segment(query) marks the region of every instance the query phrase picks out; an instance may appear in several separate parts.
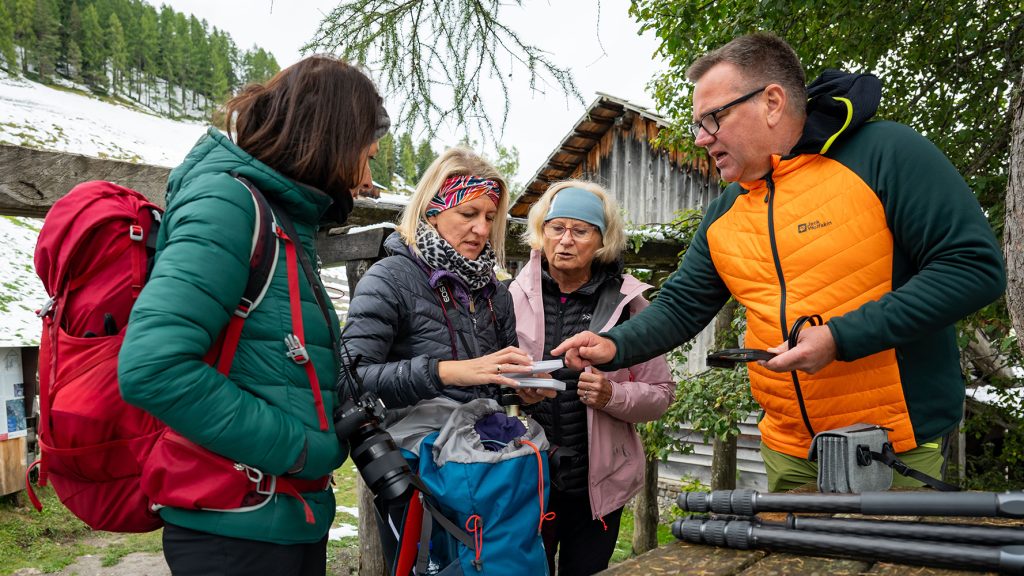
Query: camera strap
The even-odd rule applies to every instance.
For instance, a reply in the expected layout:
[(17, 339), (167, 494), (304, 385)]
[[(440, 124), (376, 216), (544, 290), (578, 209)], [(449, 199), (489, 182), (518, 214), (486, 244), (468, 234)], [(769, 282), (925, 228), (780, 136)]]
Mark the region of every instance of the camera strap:
[(900, 474), (915, 479), (936, 490), (943, 491), (960, 491), (959, 487), (948, 483), (928, 475), (909, 466), (898, 458), (891, 444), (887, 442), (882, 447), (881, 452), (877, 452), (868, 450), (862, 450), (862, 446), (858, 446), (858, 450), (862, 452), (860, 459), (869, 458), (884, 464)]

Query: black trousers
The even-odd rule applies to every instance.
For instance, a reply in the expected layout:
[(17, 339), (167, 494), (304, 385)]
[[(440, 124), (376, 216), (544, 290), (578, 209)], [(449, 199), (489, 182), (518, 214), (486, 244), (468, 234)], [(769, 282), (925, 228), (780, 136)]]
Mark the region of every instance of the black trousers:
[(589, 576), (607, 568), (616, 545), (623, 508), (619, 508), (603, 518), (605, 524), (593, 518), (588, 494), (568, 495), (551, 487), (548, 510), (556, 514), (555, 520), (543, 523), (542, 533), (548, 562), (550, 576), (555, 576), (555, 556), (558, 552), (558, 576)]
[(200, 532), (166, 523), (163, 530), (163, 549), (165, 558), (173, 576), (325, 576), (327, 538), (312, 544), (285, 545), (226, 537)]

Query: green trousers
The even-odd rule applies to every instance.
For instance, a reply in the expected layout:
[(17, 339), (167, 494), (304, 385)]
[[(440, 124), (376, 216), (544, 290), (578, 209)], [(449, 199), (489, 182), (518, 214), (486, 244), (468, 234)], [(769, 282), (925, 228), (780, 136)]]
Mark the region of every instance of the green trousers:
[[(818, 468), (817, 463), (772, 450), (762, 442), (760, 446), (760, 453), (765, 463), (769, 492), (780, 492), (792, 490), (805, 485), (816, 485)], [(940, 478), (943, 461), (939, 440), (922, 444), (911, 450), (897, 454), (898, 458), (910, 467), (935, 478)], [(894, 472), (892, 487), (915, 487), (924, 486), (921, 482)]]

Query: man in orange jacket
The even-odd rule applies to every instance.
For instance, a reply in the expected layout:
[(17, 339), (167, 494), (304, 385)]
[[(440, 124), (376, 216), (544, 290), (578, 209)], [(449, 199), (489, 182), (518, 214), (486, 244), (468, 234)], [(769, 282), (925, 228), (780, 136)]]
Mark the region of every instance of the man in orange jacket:
[[(650, 307), (630, 320), (602, 334), (581, 333), (552, 350), (571, 366), (594, 365), (606, 370), (640, 362), (678, 346), (698, 334), (732, 295), (748, 309), (745, 346), (777, 353), (773, 359), (750, 365), (751, 390), (765, 412), (760, 427), (770, 490), (785, 490), (816, 481), (816, 466), (806, 460), (814, 433), (863, 422), (884, 426), (901, 460), (927, 474), (938, 476), (943, 460), (937, 441), (956, 427), (962, 416), (964, 390), (953, 323), (997, 298), (1005, 288), (1005, 270), (1000, 250), (975, 197), (947, 158), (920, 134), (898, 123), (871, 120), (880, 100), (880, 84), (876, 76), (828, 70), (807, 87), (801, 65), (792, 48), (780, 38), (760, 33), (740, 37), (693, 62), (686, 75), (695, 83), (692, 135), (714, 160), (722, 178), (732, 183), (710, 206), (676, 274), (672, 275)], [(823, 325), (803, 327), (792, 350), (786, 345), (788, 333), (801, 316), (821, 315)], [(916, 485), (915, 481), (898, 476), (894, 485)]]

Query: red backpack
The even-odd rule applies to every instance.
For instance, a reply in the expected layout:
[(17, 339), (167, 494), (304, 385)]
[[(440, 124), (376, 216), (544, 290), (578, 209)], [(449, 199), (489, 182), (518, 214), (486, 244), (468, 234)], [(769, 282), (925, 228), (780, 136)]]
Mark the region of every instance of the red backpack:
[[(94, 181), (80, 184), (53, 205), (40, 232), (35, 253), (35, 267), (50, 298), (39, 314), (43, 321), (40, 349), (40, 415), (38, 431), (40, 458), (28, 470), (39, 467), (38, 485), (51, 484), (63, 504), (93, 529), (121, 532), (148, 532), (163, 525), (154, 504), (196, 508), (239, 509), (251, 505), (254, 494), (269, 496), (281, 492), (300, 498), (295, 486), (269, 476), (269, 490), (260, 474), (195, 445), (169, 429), (152, 415), (122, 401), (117, 378), (117, 362), (130, 312), (145, 283), (153, 259), (161, 210), (138, 192), (108, 182)], [(295, 246), (276, 223), (269, 205), (255, 188), (243, 181), (253, 196), (257, 214), (248, 285), (233, 318), (205, 359), (228, 375), (246, 316), (259, 304), (272, 277), (278, 254), (278, 237), (292, 257)], [(203, 461), (189, 466), (203, 468), (205, 486), (191, 487), (166, 481), (181, 464), (182, 451)], [(37, 509), (43, 509), (30, 484), (26, 482), (30, 498)], [(300, 348), (305, 344), (301, 321), (295, 326)], [(289, 281), (290, 299), (298, 301), (298, 286)], [(311, 383), (319, 400), (319, 387), (310, 363)], [(289, 278), (298, 274), (289, 264)], [(305, 363), (301, 353), (296, 362)]]

